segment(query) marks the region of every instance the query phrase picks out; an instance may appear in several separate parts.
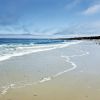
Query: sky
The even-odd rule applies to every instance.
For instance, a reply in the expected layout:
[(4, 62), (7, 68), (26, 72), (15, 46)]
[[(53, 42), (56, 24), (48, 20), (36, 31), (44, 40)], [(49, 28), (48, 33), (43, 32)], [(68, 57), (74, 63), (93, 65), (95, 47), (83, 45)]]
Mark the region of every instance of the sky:
[(45, 36), (46, 35), (66, 35), (71, 34), (69, 35), (78, 34), (100, 34), (100, 0), (0, 0), (0, 34), (28, 34)]

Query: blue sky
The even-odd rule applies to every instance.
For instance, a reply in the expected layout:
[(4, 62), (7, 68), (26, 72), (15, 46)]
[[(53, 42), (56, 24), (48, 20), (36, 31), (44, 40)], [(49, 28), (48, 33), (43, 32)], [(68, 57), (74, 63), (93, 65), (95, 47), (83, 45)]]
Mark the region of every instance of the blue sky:
[(76, 34), (99, 34), (100, 32), (100, 0), (0, 0), (0, 34), (29, 34), (27, 33), (38, 35), (57, 35)]

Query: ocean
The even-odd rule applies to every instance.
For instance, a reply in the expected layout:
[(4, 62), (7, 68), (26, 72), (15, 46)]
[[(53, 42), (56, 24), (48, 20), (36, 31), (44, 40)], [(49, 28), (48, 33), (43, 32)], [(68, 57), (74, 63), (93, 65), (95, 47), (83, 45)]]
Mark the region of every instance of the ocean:
[(71, 42), (71, 41), (58, 40), (48, 39), (17, 39), (7, 38), (3, 38), (1, 39), (0, 40), (0, 61), (2, 61), (12, 58), (10, 57), (20, 56), (31, 53), (38, 52), (42, 51), (49, 50), (57, 48), (59, 48), (67, 43), (68, 46)]
[(48, 50), (52, 48), (57, 44), (65, 42), (62, 40), (58, 40), (44, 39), (17, 39), (7, 38), (3, 38), (1, 39), (0, 40), (0, 61), (2, 61), (8, 59), (9, 59), (14, 56), (20, 56), (31, 53), (45, 50), (49, 49)]

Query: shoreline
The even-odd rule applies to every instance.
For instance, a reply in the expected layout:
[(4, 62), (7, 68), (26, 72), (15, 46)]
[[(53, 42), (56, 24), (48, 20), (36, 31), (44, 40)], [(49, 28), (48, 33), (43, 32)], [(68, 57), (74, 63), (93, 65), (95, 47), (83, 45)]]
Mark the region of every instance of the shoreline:
[[(99, 75), (100, 77), (99, 68), (100, 64), (99, 61), (100, 53), (99, 55), (100, 47), (100, 46), (93, 42), (86, 42), (88, 41), (84, 42), (59, 49), (56, 49), (44, 52), (40, 52), (22, 56), (21, 57), (17, 57), (6, 61), (1, 64), (0, 63), (0, 68), (7, 72), (7, 75), (3, 76), (1, 76), (1, 82), (5, 79), (7, 78), (9, 82), (13, 82), (7, 87), (6, 86), (4, 92), (3, 90), (4, 95), (1, 95), (0, 100), (9, 100), (7, 99), (14, 100), (41, 100), (63, 100), (61, 99), (66, 100), (66, 99), (73, 100), (87, 99), (88, 100), (98, 100), (99, 97), (100, 99), (99, 91), (100, 87), (99, 82), (100, 84)], [(21, 80), (27, 80), (26, 83), (22, 82), (21, 84), (14, 84), (13, 81), (16, 77), (18, 81)], [(31, 83), (35, 82), (35, 79), (40, 84)], [(19, 87), (22, 87), (23, 88), (19, 88)]]
[(19, 52), (16, 53), (3, 56), (0, 57), (0, 62), (11, 59), (13, 57), (15, 57), (27, 55), (34, 53), (42, 52), (49, 51), (56, 49), (67, 47), (71, 45), (74, 45), (79, 43), (81, 42), (75, 42), (67, 43), (67, 42), (63, 44), (54, 44), (49, 46), (48, 44), (46, 47), (46, 44), (44, 49), (44, 45), (43, 47), (42, 45), (40, 49), (37, 45), (37, 50), (34, 49), (34, 46), (30, 48), (33, 48), (33, 50), (30, 50), (29, 48), (29, 50), (25, 52), (21, 52), (17, 53)]

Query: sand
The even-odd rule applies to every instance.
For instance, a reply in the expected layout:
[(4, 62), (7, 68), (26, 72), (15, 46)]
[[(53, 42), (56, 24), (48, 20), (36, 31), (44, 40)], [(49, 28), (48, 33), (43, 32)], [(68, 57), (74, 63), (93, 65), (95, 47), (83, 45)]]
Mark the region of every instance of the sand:
[(49, 51), (40, 52), (27, 55), (19, 57), (15, 57), (0, 63), (0, 86), (5, 85), (5, 87), (7, 82), (8, 82), (8, 90), (6, 86), (5, 90), (6, 91), (1, 91), (0, 100), (99, 100), (100, 98), (100, 60), (99, 62), (100, 56), (100, 46), (93, 41), (86, 41), (76, 45), (72, 45), (68, 47), (53, 50)]

